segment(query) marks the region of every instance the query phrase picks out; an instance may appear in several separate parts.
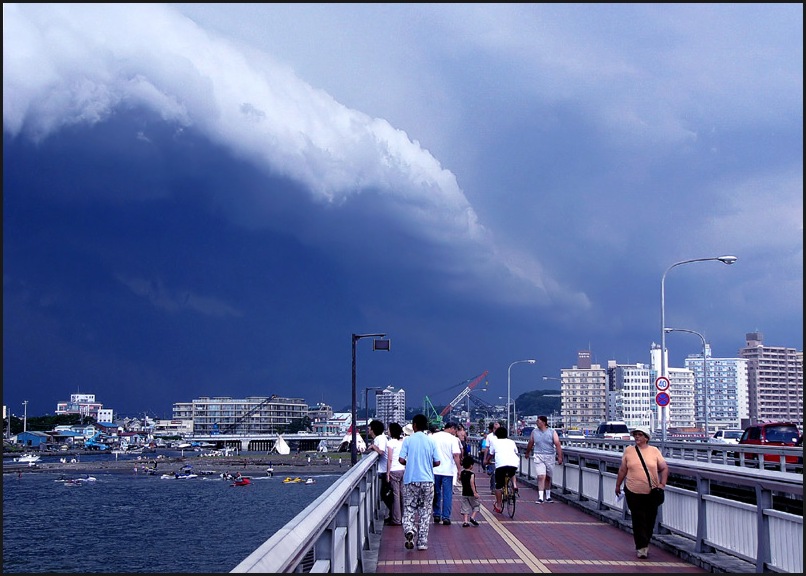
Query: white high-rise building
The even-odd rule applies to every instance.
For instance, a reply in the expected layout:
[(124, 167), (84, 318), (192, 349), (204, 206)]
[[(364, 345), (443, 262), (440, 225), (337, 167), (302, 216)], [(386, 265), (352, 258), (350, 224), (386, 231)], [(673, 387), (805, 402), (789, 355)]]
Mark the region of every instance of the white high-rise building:
[(376, 418), (382, 422), (388, 430), (390, 422), (396, 422), (403, 426), (406, 424), (406, 401), (404, 389), (396, 389), (391, 385), (386, 388), (377, 392), (375, 396), (376, 406)]
[[(742, 420), (749, 417), (747, 360), (739, 358), (712, 358), (710, 346), (706, 343), (707, 364), (704, 368), (702, 353), (688, 355), (685, 361), (685, 367), (693, 372), (695, 380), (695, 418), (697, 427), (704, 429), (706, 423), (705, 412), (707, 403), (708, 416), (707, 421), (709, 433), (717, 430), (742, 427)], [(707, 367), (707, 387), (704, 383), (704, 373)]]
[(608, 361), (608, 374), (610, 382), (610, 389), (608, 393), (608, 413), (607, 420), (624, 421), (629, 427), (640, 426), (648, 426), (651, 430), (655, 428), (654, 380), (649, 366), (645, 364), (621, 365), (613, 361)]

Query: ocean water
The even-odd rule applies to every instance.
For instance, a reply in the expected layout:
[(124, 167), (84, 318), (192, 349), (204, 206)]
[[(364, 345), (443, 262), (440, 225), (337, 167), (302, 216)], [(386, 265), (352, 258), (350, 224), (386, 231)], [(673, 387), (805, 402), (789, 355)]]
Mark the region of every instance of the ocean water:
[(60, 482), (61, 472), (39, 472), (27, 474), (3, 473), (3, 573), (209, 573), (228, 572), (313, 501), (339, 478), (340, 474), (316, 476), (316, 484), (283, 484), (283, 477), (254, 476), (251, 486), (237, 487), (217, 476), (200, 476), (194, 479), (170, 480), (131, 471), (91, 474), (98, 480), (73, 487)]

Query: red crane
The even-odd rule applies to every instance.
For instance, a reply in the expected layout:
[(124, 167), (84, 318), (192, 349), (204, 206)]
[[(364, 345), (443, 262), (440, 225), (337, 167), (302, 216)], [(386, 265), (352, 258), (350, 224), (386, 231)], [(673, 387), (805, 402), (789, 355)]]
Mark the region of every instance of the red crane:
[(465, 389), (460, 392), (451, 402), (447, 404), (440, 414), (440, 419), (446, 415), (463, 399), (470, 393), (473, 388), (487, 376), (488, 371), (486, 371), (472, 379)]

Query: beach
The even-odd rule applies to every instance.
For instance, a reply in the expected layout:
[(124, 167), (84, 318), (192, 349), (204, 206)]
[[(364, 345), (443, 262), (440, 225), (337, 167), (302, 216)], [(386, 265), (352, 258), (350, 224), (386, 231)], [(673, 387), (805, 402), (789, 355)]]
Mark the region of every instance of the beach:
[(192, 452), (184, 456), (167, 456), (159, 451), (155, 454), (145, 455), (139, 460), (128, 458), (117, 459), (112, 454), (106, 459), (94, 458), (88, 461), (81, 461), (81, 454), (64, 456), (66, 462), (41, 461), (32, 466), (13, 462), (11, 457), (4, 456), (3, 473), (8, 474), (51, 472), (76, 475), (106, 473), (144, 473), (154, 468), (161, 473), (170, 473), (178, 470), (187, 465), (192, 465), (194, 469), (217, 474), (229, 472), (238, 472), (246, 476), (266, 476), (270, 467), (274, 476), (305, 476), (346, 472), (350, 467), (350, 453), (304, 453), (289, 455), (257, 455), (253, 454), (221, 457), (204, 457)]

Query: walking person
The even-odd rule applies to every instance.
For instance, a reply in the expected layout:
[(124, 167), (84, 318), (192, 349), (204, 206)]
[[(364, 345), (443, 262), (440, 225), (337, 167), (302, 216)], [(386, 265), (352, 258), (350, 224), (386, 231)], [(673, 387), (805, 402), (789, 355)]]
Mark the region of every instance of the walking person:
[(462, 496), (461, 513), (463, 517), (463, 527), (467, 527), (471, 524), (478, 527), (480, 523), (475, 519), (480, 510), (480, 501), (475, 482), (475, 474), (472, 469), (475, 462), (474, 458), (469, 455), (465, 455), (462, 461), (462, 470), (460, 474), (460, 480), (462, 488)]
[(405, 468), (399, 461), (400, 453), (402, 445), (403, 429), (399, 423), (395, 422), (391, 422), (388, 427), (389, 437), (387, 444), (387, 478), (392, 490), (391, 506), (388, 524), (397, 526), (402, 525), (403, 479)]
[(434, 490), (434, 500), (433, 515), (435, 524), (450, 525), (453, 499), (453, 485), (461, 466), (461, 445), (456, 434), (457, 426), (456, 422), (447, 422), (442, 431), (436, 432), (432, 437), (438, 453), (440, 464), (434, 468), (435, 481)]
[(496, 501), (494, 505), (494, 511), (500, 513), (504, 510), (502, 504), (503, 488), (509, 475), (513, 477), (513, 485), (516, 495), (518, 494), (517, 479), (517, 471), (520, 464), (520, 457), (518, 448), (516, 444), (512, 439), (508, 438), (508, 432), (505, 426), (500, 426), (495, 429), (496, 440), (492, 444), (487, 455), (487, 463), (494, 462), (495, 496)]
[(491, 459), (486, 458), (490, 454), (490, 449), (496, 438), (495, 432), (500, 425), (498, 421), (490, 422), (488, 426), (488, 433), (485, 439), (486, 441), (486, 451), (483, 457), (482, 462), (486, 463), (489, 462), (486, 466), (487, 473), (490, 477), (490, 493), (495, 495), (495, 479), (494, 475), (495, 467)]
[(534, 456), (535, 472), (538, 482), (538, 498), (536, 503), (540, 504), (553, 502), (551, 498), (551, 487), (555, 460), (562, 466), (563, 458), (562, 447), (558, 435), (555, 430), (549, 427), (547, 416), (539, 415), (537, 421), (537, 426), (533, 429), (525, 450), (525, 455), (528, 459), (534, 448)]
[(660, 451), (649, 444), (651, 437), (649, 429), (643, 426), (635, 426), (631, 432), (635, 443), (633, 447), (625, 447), (616, 480), (615, 495), (620, 498), (623, 481), (627, 505), (631, 515), (634, 540), (637, 558), (648, 558), (648, 548), (656, 521), (659, 504), (652, 492), (653, 488), (665, 489), (669, 473), (667, 464)]
[[(379, 456), (378, 461), (378, 476), (380, 480), (380, 492), (381, 500), (390, 512), (391, 510), (391, 491), (387, 476), (388, 465), (387, 452), (387, 446), (388, 438), (384, 433), (385, 427), (382, 421), (375, 419), (369, 423), (369, 436), (372, 442), (367, 448), (365, 452), (375, 451)], [(386, 523), (389, 519), (389, 515), (387, 512), (384, 522)]]
[(403, 527), (406, 549), (413, 549), (415, 537), (418, 550), (428, 550), (428, 538), (434, 495), (434, 468), (440, 465), (439, 455), (432, 437), (426, 434), (429, 425), (427, 417), (423, 414), (416, 414), (412, 420), (413, 434), (403, 439), (399, 459), (400, 464), (405, 466), (403, 481)]

